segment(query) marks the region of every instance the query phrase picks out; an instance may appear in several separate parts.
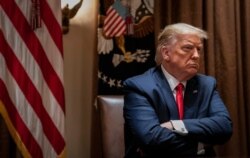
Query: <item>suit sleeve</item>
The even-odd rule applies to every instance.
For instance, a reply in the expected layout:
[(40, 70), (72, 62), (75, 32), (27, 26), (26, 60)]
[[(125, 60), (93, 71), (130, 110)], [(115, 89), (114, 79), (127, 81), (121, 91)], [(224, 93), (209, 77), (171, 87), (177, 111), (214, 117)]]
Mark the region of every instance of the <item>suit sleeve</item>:
[(207, 111), (207, 112), (206, 116), (199, 117), (196, 119), (187, 119), (183, 120), (184, 124), (188, 131), (190, 136), (199, 141), (208, 144), (222, 144), (229, 140), (232, 134), (232, 123), (228, 112), (225, 105), (220, 97), (218, 92), (216, 89), (216, 84), (215, 80), (214, 80), (211, 90), (211, 92), (209, 92), (210, 98), (209, 96), (209, 101), (202, 102), (202, 105), (200, 105), (201, 111)]

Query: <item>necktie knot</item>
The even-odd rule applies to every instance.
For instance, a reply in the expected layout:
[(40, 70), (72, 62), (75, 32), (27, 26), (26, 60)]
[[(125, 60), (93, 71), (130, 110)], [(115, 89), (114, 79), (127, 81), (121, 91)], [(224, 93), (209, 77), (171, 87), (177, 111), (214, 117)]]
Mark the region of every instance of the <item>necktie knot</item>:
[(181, 91), (182, 93), (184, 86), (182, 83), (179, 83), (176, 87), (176, 91)]

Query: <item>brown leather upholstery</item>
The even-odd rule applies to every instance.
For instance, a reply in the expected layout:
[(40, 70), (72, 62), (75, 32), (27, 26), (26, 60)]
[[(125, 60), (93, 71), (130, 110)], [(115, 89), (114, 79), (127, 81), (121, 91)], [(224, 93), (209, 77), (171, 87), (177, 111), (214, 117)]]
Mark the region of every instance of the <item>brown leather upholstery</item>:
[(123, 158), (124, 156), (124, 149), (125, 151), (124, 144), (124, 127), (123, 110), (123, 106), (124, 102), (123, 97), (122, 95), (103, 95), (97, 97), (97, 105), (100, 112), (101, 130), (102, 144), (102, 148), (103, 158)]

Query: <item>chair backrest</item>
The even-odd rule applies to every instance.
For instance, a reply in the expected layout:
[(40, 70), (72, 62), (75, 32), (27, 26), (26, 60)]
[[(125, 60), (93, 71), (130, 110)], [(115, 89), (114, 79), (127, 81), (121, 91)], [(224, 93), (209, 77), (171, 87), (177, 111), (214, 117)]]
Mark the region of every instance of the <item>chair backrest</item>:
[(102, 148), (103, 158), (123, 158), (124, 156), (125, 151), (124, 138), (124, 125), (123, 112), (123, 108), (124, 100), (122, 95), (102, 95), (97, 97), (97, 105), (100, 112), (101, 131), (102, 143)]

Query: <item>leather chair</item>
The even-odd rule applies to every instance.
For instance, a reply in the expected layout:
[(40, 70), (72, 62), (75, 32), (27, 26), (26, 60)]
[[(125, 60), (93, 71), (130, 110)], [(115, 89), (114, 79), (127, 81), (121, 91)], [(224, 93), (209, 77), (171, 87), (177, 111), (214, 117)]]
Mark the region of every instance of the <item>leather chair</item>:
[(101, 133), (102, 152), (103, 158), (123, 158), (124, 156), (125, 149), (124, 140), (124, 127), (123, 110), (123, 106), (124, 102), (123, 97), (122, 95), (101, 95), (97, 97), (97, 109), (98, 107), (100, 113)]

